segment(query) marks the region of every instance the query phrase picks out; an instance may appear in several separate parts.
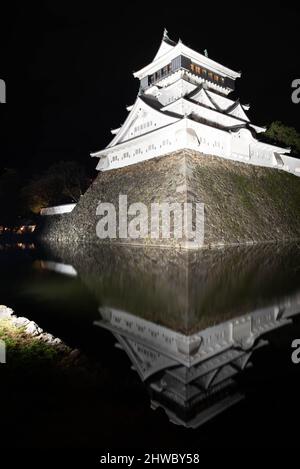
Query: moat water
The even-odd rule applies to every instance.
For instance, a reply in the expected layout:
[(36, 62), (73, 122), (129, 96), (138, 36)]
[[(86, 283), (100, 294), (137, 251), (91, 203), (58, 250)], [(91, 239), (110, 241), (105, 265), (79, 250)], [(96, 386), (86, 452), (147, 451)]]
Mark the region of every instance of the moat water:
[[(80, 350), (103, 368), (106, 390), (98, 398), (97, 407), (87, 418), (95, 438), (108, 447), (133, 447), (174, 448), (191, 446), (199, 450), (212, 445), (244, 443), (252, 440), (271, 442), (278, 441), (278, 428), (289, 428), (290, 422), (299, 419), (300, 365), (292, 362), (292, 341), (300, 337), (300, 244), (271, 244), (194, 252), (177, 251), (166, 249), (86, 246), (68, 247), (21, 244), (13, 246), (1, 246), (0, 296), (2, 304), (12, 307), (18, 316), (25, 316), (72, 347)], [(281, 443), (291, 443), (298, 437), (287, 431), (280, 439)], [(86, 430), (78, 428), (79, 433)]]

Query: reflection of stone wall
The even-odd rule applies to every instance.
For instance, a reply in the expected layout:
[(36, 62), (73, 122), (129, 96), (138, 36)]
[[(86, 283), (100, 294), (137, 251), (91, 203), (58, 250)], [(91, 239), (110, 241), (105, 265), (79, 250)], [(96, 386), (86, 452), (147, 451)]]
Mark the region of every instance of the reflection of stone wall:
[(187, 252), (174, 250), (136, 247), (122, 246), (76, 245), (59, 245), (55, 243), (49, 245), (51, 258), (72, 265), (76, 270), (79, 277), (97, 299), (99, 306), (109, 306), (124, 310), (163, 325), (167, 322), (170, 327), (186, 330), (189, 322), (187, 292)]
[[(100, 241), (96, 236), (96, 208), (99, 201), (118, 203), (119, 194), (127, 194), (129, 203), (142, 201), (149, 207), (151, 202), (179, 202), (190, 201), (203, 202), (205, 206), (205, 245), (225, 244), (296, 239), (300, 237), (300, 179), (278, 169), (264, 168), (203, 155), (187, 150), (127, 167), (100, 173), (96, 179), (70, 215), (50, 217), (44, 221), (44, 228), (41, 235), (44, 239), (58, 240), (62, 242), (83, 242)], [(154, 240), (146, 239), (143, 243), (154, 244)], [(168, 244), (175, 245), (172, 239)]]
[(300, 245), (284, 243), (275, 245), (269, 244), (250, 246), (240, 246), (194, 251), (188, 251), (150, 247), (140, 248), (126, 246), (62, 245), (55, 244), (50, 246), (51, 258), (72, 265), (76, 270), (80, 279), (84, 282), (97, 299), (99, 306), (113, 307), (184, 333), (191, 333), (217, 324), (267, 306), (282, 304), (299, 293), (300, 277)]
[(190, 327), (194, 328), (195, 323), (204, 327), (211, 326), (230, 319), (267, 306), (284, 304), (286, 299), (293, 298), (295, 294), (300, 294), (300, 245), (293, 243), (279, 243), (273, 244), (266, 243), (252, 246), (229, 246), (225, 248), (213, 249), (188, 252), (188, 273), (189, 277), (188, 288), (188, 295), (189, 304), (193, 312), (193, 320), (194, 324), (190, 323)]

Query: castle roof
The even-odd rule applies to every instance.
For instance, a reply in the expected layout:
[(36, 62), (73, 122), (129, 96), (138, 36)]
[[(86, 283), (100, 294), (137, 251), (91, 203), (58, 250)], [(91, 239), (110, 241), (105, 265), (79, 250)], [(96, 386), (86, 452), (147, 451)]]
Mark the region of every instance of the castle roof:
[(213, 72), (235, 79), (240, 77), (241, 73), (224, 66), (208, 57), (204, 54), (199, 53), (187, 46), (180, 40), (176, 43), (168, 38), (166, 30), (165, 29), (164, 35), (157, 53), (152, 62), (134, 73), (134, 77), (141, 79), (166, 65), (178, 56), (182, 55), (208, 68)]

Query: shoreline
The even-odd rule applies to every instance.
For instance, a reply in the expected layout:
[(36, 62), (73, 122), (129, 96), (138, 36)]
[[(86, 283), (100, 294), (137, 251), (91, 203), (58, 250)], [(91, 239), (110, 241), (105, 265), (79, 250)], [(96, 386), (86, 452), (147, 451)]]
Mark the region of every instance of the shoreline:
[[(61, 339), (56, 337), (40, 328), (37, 323), (24, 317), (16, 315), (13, 309), (4, 305), (0, 305), (0, 339), (2, 346), (2, 350), (0, 364), (10, 367), (11, 364), (14, 368), (18, 367), (18, 361), (27, 363), (27, 359), (32, 358), (32, 367), (36, 366), (35, 359), (48, 362), (59, 368), (82, 367), (88, 368), (88, 360), (78, 349), (74, 349), (65, 344)], [(3, 352), (3, 344), (5, 344), (5, 349)], [(10, 354), (12, 359), (10, 362)]]

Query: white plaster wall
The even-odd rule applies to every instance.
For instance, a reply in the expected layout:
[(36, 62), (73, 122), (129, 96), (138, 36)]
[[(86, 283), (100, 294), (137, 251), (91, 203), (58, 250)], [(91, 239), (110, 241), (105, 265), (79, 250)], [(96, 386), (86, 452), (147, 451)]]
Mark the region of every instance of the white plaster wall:
[(284, 165), (282, 166), (278, 165), (272, 148), (265, 144), (256, 141), (252, 136), (250, 131), (246, 129), (242, 129), (238, 132), (230, 133), (187, 119), (181, 120), (142, 137), (138, 141), (134, 140), (122, 145), (121, 148), (116, 147), (112, 147), (107, 157), (102, 157), (97, 167), (98, 170), (106, 170), (118, 168), (137, 163), (178, 150), (191, 149), (206, 154), (216, 156), (235, 161), (245, 162), (259, 166), (276, 168), (284, 170), (300, 176), (300, 160), (287, 156), (281, 155)]
[(284, 165), (283, 169), (288, 172), (290, 172), (295, 174), (298, 176), (300, 176), (300, 159), (297, 159), (289, 156), (283, 155), (281, 155)]
[(146, 135), (138, 141), (134, 140), (122, 145), (121, 148), (116, 147), (112, 147), (107, 157), (108, 165), (100, 160), (97, 169), (106, 170), (123, 167), (129, 165), (134, 164), (175, 151), (180, 148), (186, 147), (185, 142), (186, 142), (184, 134), (182, 137), (176, 136), (176, 132), (181, 128), (186, 128), (184, 121), (178, 121), (177, 123), (157, 130), (157, 132)]
[(74, 208), (76, 206), (75, 202), (74, 204), (67, 204), (56, 206), (45, 208), (41, 209), (40, 214), (40, 215), (44, 216), (51, 215), (57, 215), (66, 213), (70, 213)]
[(231, 151), (232, 157), (236, 157), (248, 160), (250, 159), (250, 150), (251, 134), (248, 130), (244, 129), (237, 132), (235, 132), (231, 134)]

